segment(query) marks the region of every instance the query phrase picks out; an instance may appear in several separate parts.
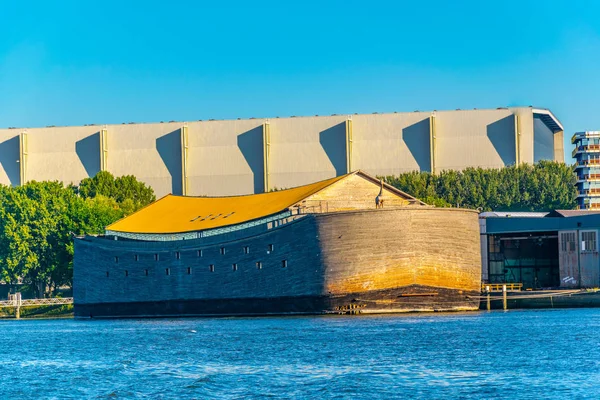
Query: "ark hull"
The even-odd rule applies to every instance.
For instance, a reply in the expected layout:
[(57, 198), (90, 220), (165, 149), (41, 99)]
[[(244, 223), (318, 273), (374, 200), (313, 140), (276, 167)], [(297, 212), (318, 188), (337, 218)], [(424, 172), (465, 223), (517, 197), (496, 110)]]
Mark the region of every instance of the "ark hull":
[(157, 242), (86, 237), (75, 241), (74, 280), (75, 315), (79, 317), (129, 317), (310, 314), (338, 313), (345, 314), (426, 311), (454, 311), (477, 310), (479, 303), (467, 296), (477, 296), (481, 284), (478, 215), (470, 211), (420, 207), (312, 214), (271, 226), (257, 226), (221, 235), (192, 240)]
[(361, 292), (340, 296), (313, 296), (262, 298), (220, 299), (177, 300), (146, 302), (75, 304), (75, 315), (82, 318), (101, 318), (172, 317), (193, 316), (200, 317), (223, 316), (255, 316), (278, 315), (363, 314), (418, 312), (476, 311), (479, 307), (478, 293), (450, 289), (419, 286), (415, 286), (386, 290)]

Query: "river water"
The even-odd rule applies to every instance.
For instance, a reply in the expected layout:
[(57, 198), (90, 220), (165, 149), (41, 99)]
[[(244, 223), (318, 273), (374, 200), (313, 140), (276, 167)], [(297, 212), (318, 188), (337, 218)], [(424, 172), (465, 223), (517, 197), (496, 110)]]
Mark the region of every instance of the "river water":
[(570, 310), (517, 311), (482, 313), (379, 316), (125, 320), (42, 320), (0, 321), (0, 398), (108, 398), (186, 398), (306, 398), (325, 399), (362, 398), (366, 399), (411, 398), (493, 399), (500, 398), (539, 399), (600, 398), (600, 309)]

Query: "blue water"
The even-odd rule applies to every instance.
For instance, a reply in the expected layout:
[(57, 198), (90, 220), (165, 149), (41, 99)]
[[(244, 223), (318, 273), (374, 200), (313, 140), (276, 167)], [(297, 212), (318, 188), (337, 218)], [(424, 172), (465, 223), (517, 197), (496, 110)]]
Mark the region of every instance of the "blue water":
[(87, 321), (69, 320), (42, 320), (0, 321), (0, 398), (116, 398), (231, 398), (306, 398), (327, 399), (362, 398), (366, 399), (411, 398), (494, 399), (498, 398), (539, 399), (600, 398), (600, 309), (575, 310), (517, 311), (484, 313), (396, 316), (255, 318)]

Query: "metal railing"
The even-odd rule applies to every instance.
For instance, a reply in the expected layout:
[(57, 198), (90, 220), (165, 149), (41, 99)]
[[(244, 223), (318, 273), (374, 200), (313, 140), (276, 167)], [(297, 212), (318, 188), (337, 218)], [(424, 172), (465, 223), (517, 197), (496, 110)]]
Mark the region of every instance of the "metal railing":
[(50, 305), (60, 305), (73, 304), (73, 297), (61, 298), (54, 298), (34, 299), (30, 299), (22, 300), (19, 293), (16, 295), (12, 295), (10, 299), (4, 301), (0, 301), (0, 307), (22, 307), (27, 306)]
[(600, 165), (600, 159), (591, 159), (587, 160), (581, 160), (577, 162), (577, 165), (583, 166), (588, 165)]
[(599, 180), (600, 178), (600, 174), (583, 174), (585, 175), (581, 176), (580, 180)]
[(577, 153), (582, 152), (596, 152), (600, 151), (600, 145), (594, 144), (590, 144), (592, 145), (582, 145), (575, 147), (572, 153), (573, 158)]
[(503, 287), (506, 286), (506, 290), (509, 291), (522, 291), (523, 285), (522, 283), (503, 283), (497, 284), (483, 283), (482, 286), (482, 292), (501, 292), (503, 291)]

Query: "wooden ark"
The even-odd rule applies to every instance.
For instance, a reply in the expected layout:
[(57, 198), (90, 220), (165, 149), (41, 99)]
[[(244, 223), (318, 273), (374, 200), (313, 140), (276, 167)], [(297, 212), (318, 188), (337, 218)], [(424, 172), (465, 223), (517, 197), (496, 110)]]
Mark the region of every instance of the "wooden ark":
[[(182, 198), (172, 200), (164, 199), (108, 227), (104, 237), (87, 236), (76, 239), (74, 269), (75, 314), (79, 317), (106, 317), (243, 315), (406, 312), (415, 311), (452, 311), (477, 310), (481, 276), (478, 218), (475, 211), (431, 207), (359, 171), (304, 187), (258, 195), (223, 198), (218, 203), (206, 204), (215, 198)], [(376, 208), (376, 198), (384, 200), (382, 208)], [(166, 215), (172, 204), (177, 209)]]

